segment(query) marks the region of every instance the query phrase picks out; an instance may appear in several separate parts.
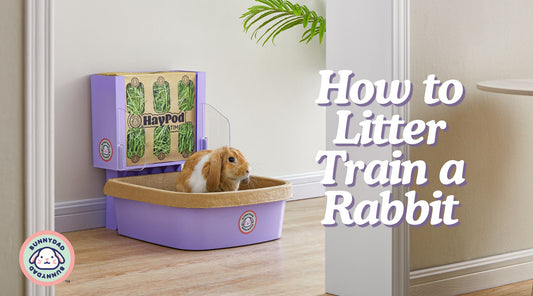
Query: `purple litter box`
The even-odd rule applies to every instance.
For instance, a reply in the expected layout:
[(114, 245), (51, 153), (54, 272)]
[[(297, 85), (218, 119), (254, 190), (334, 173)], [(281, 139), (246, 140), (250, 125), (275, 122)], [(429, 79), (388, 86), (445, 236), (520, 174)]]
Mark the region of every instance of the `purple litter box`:
[(285, 181), (254, 176), (236, 192), (202, 193), (195, 194), (176, 192), (172, 187), (179, 172), (109, 179), (104, 189), (105, 194), (115, 197), (116, 220), (119, 234), (141, 240), (174, 248), (188, 250), (205, 250), (248, 245), (281, 238), (285, 201), (292, 196), (291, 184)]

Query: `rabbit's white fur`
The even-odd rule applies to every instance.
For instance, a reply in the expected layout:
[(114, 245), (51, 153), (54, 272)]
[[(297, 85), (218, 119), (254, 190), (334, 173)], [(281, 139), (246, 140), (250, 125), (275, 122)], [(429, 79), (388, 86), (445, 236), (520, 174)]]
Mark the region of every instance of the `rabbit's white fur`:
[(207, 191), (206, 184), (206, 180), (203, 176), (202, 174), (202, 170), (206, 162), (208, 162), (210, 157), (210, 154), (205, 154), (200, 160), (194, 168), (193, 171), (189, 180), (189, 185), (191, 189), (191, 192), (200, 193), (208, 192)]
[(176, 182), (176, 190), (182, 192), (188, 192), (199, 193), (223, 191), (233, 191), (238, 190), (241, 181), (250, 177), (250, 168), (249, 164), (242, 153), (237, 149), (229, 147), (221, 147), (214, 150), (205, 150), (199, 151), (191, 155), (185, 163), (182, 170), (178, 176)]

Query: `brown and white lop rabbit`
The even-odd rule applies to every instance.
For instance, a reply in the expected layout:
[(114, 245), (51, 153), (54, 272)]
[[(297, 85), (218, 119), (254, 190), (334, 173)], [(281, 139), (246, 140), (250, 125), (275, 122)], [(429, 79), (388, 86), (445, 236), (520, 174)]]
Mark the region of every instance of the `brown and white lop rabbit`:
[(241, 181), (249, 178), (250, 174), (250, 167), (248, 162), (239, 150), (227, 146), (218, 148), (214, 150), (205, 150), (199, 151), (193, 154), (187, 159), (181, 172), (178, 176), (176, 182), (176, 190), (180, 192), (187, 192), (198, 193), (228, 191), (237, 191)]

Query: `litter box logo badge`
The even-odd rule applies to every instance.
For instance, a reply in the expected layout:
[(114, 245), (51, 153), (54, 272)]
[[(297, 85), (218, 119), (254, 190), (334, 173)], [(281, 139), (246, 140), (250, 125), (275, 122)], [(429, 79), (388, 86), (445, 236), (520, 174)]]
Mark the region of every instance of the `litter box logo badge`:
[(39, 285), (48, 286), (55, 285), (65, 280), (73, 269), (75, 256), (72, 245), (64, 236), (56, 232), (50, 231), (40, 231), (27, 238), (22, 246), (19, 255), (19, 263), (22, 271), (29, 280)]
[(99, 151), (101, 159), (107, 162), (108, 161), (112, 158), (113, 153), (113, 149), (110, 141), (106, 138), (105, 138), (101, 140), (99, 144)]
[(254, 211), (249, 210), (245, 212), (240, 216), (239, 221), (239, 228), (240, 232), (244, 234), (248, 234), (252, 232), (254, 229), (257, 223), (257, 217)]

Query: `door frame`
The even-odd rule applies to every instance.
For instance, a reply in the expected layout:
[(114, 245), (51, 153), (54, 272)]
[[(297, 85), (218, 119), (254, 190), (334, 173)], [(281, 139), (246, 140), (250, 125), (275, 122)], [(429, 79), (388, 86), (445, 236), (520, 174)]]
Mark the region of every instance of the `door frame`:
[[(54, 75), (53, 0), (25, 0), (25, 7), (25, 103), (25, 233), (27, 237), (38, 231), (54, 229), (55, 177), (54, 164)], [(54, 287), (39, 286), (26, 279), (26, 295), (44, 295), (49, 296), (54, 295)]]
[[(393, 75), (393, 79), (402, 81), (410, 79), (410, 35), (409, 10), (410, 4), (409, 0), (393, 0), (393, 56), (392, 61)], [(409, 296), (410, 264), (409, 239), (409, 225), (404, 222), (393, 229), (392, 234), (393, 253), (392, 256), (392, 278), (393, 296)], [(409, 103), (399, 107), (393, 105), (393, 114), (399, 114), (406, 122), (410, 120), (409, 109)], [(405, 202), (405, 194), (409, 189), (404, 186), (397, 186), (392, 189), (393, 198)], [(397, 148), (402, 151), (405, 159), (410, 159), (409, 148), (408, 144)]]

